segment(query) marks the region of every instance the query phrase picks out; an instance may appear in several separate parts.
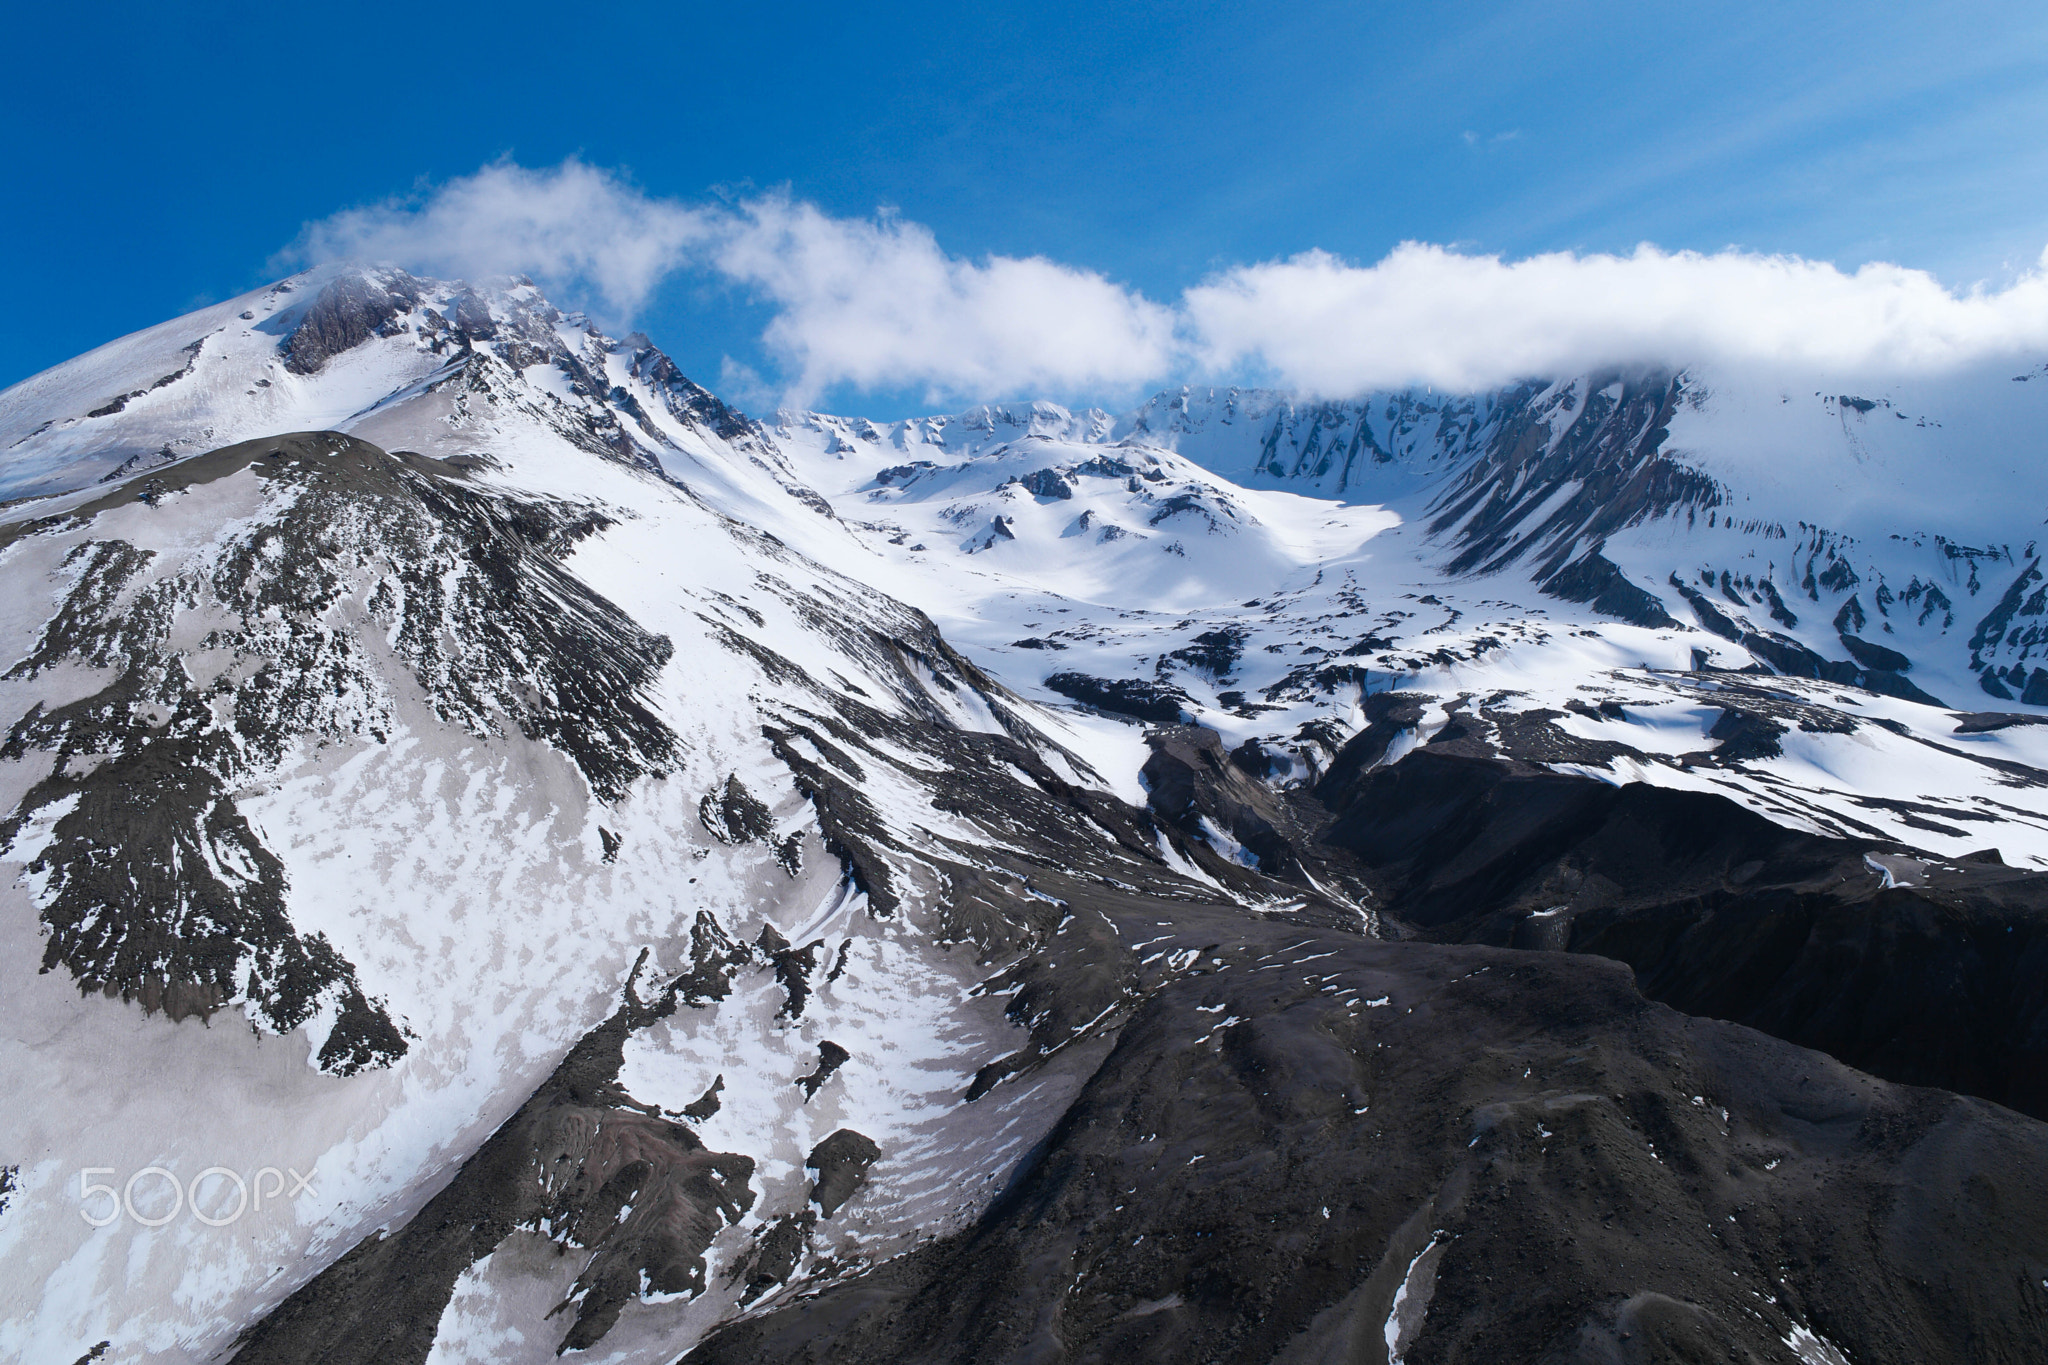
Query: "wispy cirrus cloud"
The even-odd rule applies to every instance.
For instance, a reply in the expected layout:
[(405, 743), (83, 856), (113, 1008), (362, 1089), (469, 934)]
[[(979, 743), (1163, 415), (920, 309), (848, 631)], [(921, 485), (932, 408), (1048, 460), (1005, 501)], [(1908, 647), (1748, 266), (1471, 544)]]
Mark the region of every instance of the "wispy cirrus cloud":
[(616, 173), (575, 159), (541, 170), (503, 162), (402, 199), (347, 211), (307, 227), (293, 250), (300, 259), (375, 258), (450, 277), (523, 272), (622, 319), (638, 312), (671, 277), (717, 280), (746, 290), (772, 312), (760, 340), (784, 399), (807, 403), (828, 388), (921, 389), (938, 398), (970, 399), (1082, 393), (1116, 394), (1179, 378), (1252, 379), (1329, 397), (1422, 382), (1458, 390), (1618, 364), (1770, 366), (1808, 374), (1915, 374), (2048, 347), (2048, 259), (2003, 287), (1954, 291), (1926, 272), (1880, 263), (1846, 271), (1826, 262), (1742, 252), (1670, 252), (1646, 245), (1627, 255), (1552, 253), (1515, 260), (1411, 242), (1366, 265), (1317, 251), (1218, 271), (1162, 303), (1098, 273), (1043, 258), (949, 254), (928, 228), (890, 213), (843, 219), (780, 193), (724, 204), (691, 204), (647, 194)]

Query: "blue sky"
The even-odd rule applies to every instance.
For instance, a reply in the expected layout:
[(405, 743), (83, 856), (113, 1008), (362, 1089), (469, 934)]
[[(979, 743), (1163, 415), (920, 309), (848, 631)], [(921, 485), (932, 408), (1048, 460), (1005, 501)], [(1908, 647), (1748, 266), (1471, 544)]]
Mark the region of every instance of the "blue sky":
[[(0, 221), (15, 267), (0, 348), (0, 386), (138, 327), (261, 283), (307, 222), (470, 174), (501, 157), (542, 168), (575, 156), (662, 200), (717, 204), (778, 189), (843, 219), (893, 208), (957, 258), (1041, 255), (1164, 301), (1219, 271), (1317, 249), (1368, 264), (1410, 239), (1477, 253), (1625, 252), (1636, 246), (1794, 254), (1851, 268), (1876, 259), (1928, 270), (1949, 286), (2005, 282), (2038, 264), (2048, 233), (2048, 10), (2038, 5), (1172, 4), (1116, 7), (1035, 1), (968, 6), (384, 5), (36, 6), (11, 21), (15, 61), (1, 90), (13, 207)], [(738, 363), (775, 378), (789, 363), (759, 341), (774, 312), (747, 283), (687, 270), (667, 276), (631, 318), (706, 383)], [(888, 417), (923, 405), (930, 386), (897, 378), (829, 382), (819, 400)]]

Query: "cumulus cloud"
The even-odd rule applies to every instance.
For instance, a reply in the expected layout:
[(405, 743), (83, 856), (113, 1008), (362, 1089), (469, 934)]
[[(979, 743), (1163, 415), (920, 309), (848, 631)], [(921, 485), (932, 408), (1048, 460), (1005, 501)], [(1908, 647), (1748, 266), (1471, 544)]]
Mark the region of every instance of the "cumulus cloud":
[(1627, 255), (1552, 253), (1514, 261), (1413, 242), (1366, 266), (1320, 252), (1220, 271), (1162, 304), (1095, 272), (1040, 258), (950, 256), (927, 228), (886, 213), (871, 219), (838, 218), (782, 194), (708, 207), (649, 196), (615, 173), (574, 160), (540, 171), (503, 162), (411, 197), (346, 212), (307, 228), (297, 248), (302, 257), (388, 260), (442, 276), (523, 273), (626, 318), (678, 273), (738, 286), (772, 310), (761, 342), (776, 376), (747, 381), (803, 403), (834, 387), (923, 390), (935, 400), (1123, 393), (1179, 378), (1253, 379), (1328, 397), (1417, 383), (1461, 390), (1612, 365), (1761, 365), (1804, 374), (1915, 374), (2048, 347), (2048, 262), (1999, 290), (1951, 291), (1928, 273), (1880, 263), (1845, 272), (1826, 262), (1740, 252), (1667, 252), (1646, 245)]
[(1355, 266), (1322, 252), (1233, 269), (1186, 291), (1181, 304), (1183, 328), (1202, 367), (1221, 374), (1252, 366), (1305, 391), (1336, 394), (1411, 382), (1459, 389), (1630, 363), (1762, 365), (1807, 374), (1897, 374), (1949, 368), (1985, 358), (2048, 346), (2048, 276), (2037, 269), (2001, 291), (1951, 292), (1926, 272), (1878, 263), (1847, 273), (1829, 263), (1737, 252), (1664, 252), (1647, 245), (1626, 256), (1553, 253), (1512, 262), (1408, 242), (1372, 266)]
[(778, 310), (763, 336), (797, 394), (808, 397), (841, 382), (864, 388), (915, 386), (950, 395), (1001, 396), (1039, 391), (1121, 390), (1159, 379), (1178, 362), (1173, 312), (1099, 275), (1039, 258), (990, 257), (978, 262), (948, 256), (927, 228), (889, 215), (873, 221), (831, 218), (812, 206), (777, 196), (744, 204), (710, 258), (725, 276), (753, 288)]
[(395, 262), (418, 272), (461, 278), (524, 273), (563, 290), (594, 293), (596, 306), (624, 317), (637, 312), (665, 279), (684, 267), (720, 227), (719, 214), (642, 193), (616, 173), (573, 159), (540, 171), (503, 161), (433, 189), (342, 212), (305, 228), (291, 255), (313, 261), (348, 259)]
[[(679, 272), (716, 278), (749, 291), (774, 309), (762, 343), (782, 372), (782, 398), (810, 402), (828, 387), (923, 388), (935, 399), (1126, 390), (1170, 372), (1179, 361), (1173, 312), (1096, 274), (1040, 258), (990, 257), (975, 262), (945, 254), (928, 228), (885, 213), (872, 220), (835, 218), (777, 193), (733, 205), (695, 206), (649, 196), (613, 172), (574, 160), (541, 171), (501, 162), (427, 192), (344, 212), (305, 228), (292, 253), (301, 260), (353, 259), (396, 263), (426, 273), (457, 277), (524, 273), (567, 295), (594, 294), (603, 312), (629, 320), (663, 281)], [(760, 377), (744, 370), (743, 381), (759, 393)]]

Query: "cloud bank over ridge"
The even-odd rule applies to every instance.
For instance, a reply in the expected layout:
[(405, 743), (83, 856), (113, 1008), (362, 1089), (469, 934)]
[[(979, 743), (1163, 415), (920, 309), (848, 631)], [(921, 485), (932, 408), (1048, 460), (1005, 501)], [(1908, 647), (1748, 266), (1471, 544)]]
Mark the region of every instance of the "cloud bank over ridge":
[(1611, 365), (1753, 364), (1805, 375), (1903, 376), (2048, 349), (2048, 259), (2002, 288), (1953, 291), (1926, 272), (1877, 262), (1848, 273), (1827, 262), (1741, 252), (1667, 252), (1646, 244), (1627, 255), (1552, 253), (1511, 261), (1412, 241), (1365, 266), (1320, 251), (1218, 271), (1164, 304), (1097, 273), (1040, 258), (950, 256), (928, 228), (885, 211), (871, 219), (836, 218), (781, 193), (703, 206), (648, 195), (614, 172), (573, 159), (543, 170), (502, 162), (408, 198), (346, 211), (308, 226), (290, 253), (301, 260), (367, 259), (454, 277), (522, 272), (623, 319), (640, 310), (667, 280), (680, 275), (734, 285), (772, 310), (762, 340), (784, 401), (805, 405), (829, 388), (924, 389), (935, 401), (1124, 392), (1177, 379), (1250, 380), (1332, 398), (1415, 383), (1464, 390)]

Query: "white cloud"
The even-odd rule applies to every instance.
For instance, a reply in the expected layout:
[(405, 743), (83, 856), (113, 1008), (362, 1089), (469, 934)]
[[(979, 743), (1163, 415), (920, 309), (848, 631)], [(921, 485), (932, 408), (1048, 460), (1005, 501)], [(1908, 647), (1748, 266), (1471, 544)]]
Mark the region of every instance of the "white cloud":
[(965, 260), (943, 253), (929, 229), (885, 213), (872, 220), (835, 218), (778, 194), (731, 206), (695, 207), (647, 196), (613, 173), (573, 160), (539, 171), (500, 162), (426, 193), (345, 212), (306, 228), (293, 252), (301, 259), (390, 261), (424, 273), (461, 277), (522, 272), (568, 294), (594, 292), (604, 310), (623, 318), (639, 310), (665, 277), (681, 272), (706, 273), (752, 291), (775, 309), (762, 341), (783, 370), (784, 398), (809, 402), (827, 387), (925, 388), (934, 400), (1129, 389), (1171, 372), (1178, 360), (1172, 312), (1096, 274), (1036, 257)]
[(1825, 262), (1745, 253), (1667, 253), (1646, 245), (1629, 256), (1549, 254), (1512, 262), (1408, 242), (1371, 267), (1353, 266), (1320, 251), (1225, 272), (1184, 293), (1182, 323), (1202, 367), (1221, 374), (1254, 367), (1291, 386), (1329, 395), (1425, 381), (1454, 390), (1625, 363), (1762, 365), (1807, 374), (1883, 374), (1934, 370), (2048, 345), (2048, 276), (2037, 269), (2001, 291), (1950, 292), (1926, 272), (1873, 263), (1848, 274)]
[(423, 273), (459, 278), (525, 273), (559, 289), (595, 293), (595, 305), (626, 317), (638, 311), (664, 279), (683, 267), (719, 227), (718, 214), (642, 194), (617, 174), (573, 159), (539, 171), (501, 161), (427, 192), (343, 212), (306, 227), (292, 253), (302, 259), (391, 261)]
[(1009, 396), (1041, 391), (1123, 390), (1169, 373), (1177, 359), (1172, 312), (1096, 274), (1037, 258), (990, 257), (976, 263), (945, 254), (928, 228), (887, 215), (875, 220), (837, 219), (778, 195), (744, 204), (710, 258), (724, 276), (754, 289), (778, 310), (763, 336), (796, 396), (807, 399), (831, 385), (845, 383), (864, 388), (920, 386), (939, 396)]
[(686, 273), (745, 288), (773, 310), (761, 342), (780, 376), (744, 381), (802, 403), (833, 386), (924, 389), (933, 401), (1083, 394), (1119, 395), (1178, 378), (1246, 378), (1332, 397), (1421, 382), (1458, 390), (1627, 363), (1762, 365), (1809, 375), (1926, 372), (2048, 346), (2048, 261), (2001, 290), (1950, 291), (1928, 273), (1877, 263), (1847, 273), (1828, 263), (1747, 253), (1668, 253), (1646, 245), (1625, 256), (1554, 253), (1513, 261), (1412, 242), (1363, 267), (1319, 251), (1219, 272), (1163, 305), (1094, 272), (1039, 258), (949, 256), (926, 227), (885, 213), (873, 219), (841, 219), (779, 194), (725, 206), (694, 206), (646, 195), (614, 173), (573, 160), (539, 171), (502, 162), (409, 199), (349, 211), (307, 228), (297, 249), (303, 257), (385, 259), (444, 276), (523, 273), (620, 316), (633, 314), (671, 274)]

